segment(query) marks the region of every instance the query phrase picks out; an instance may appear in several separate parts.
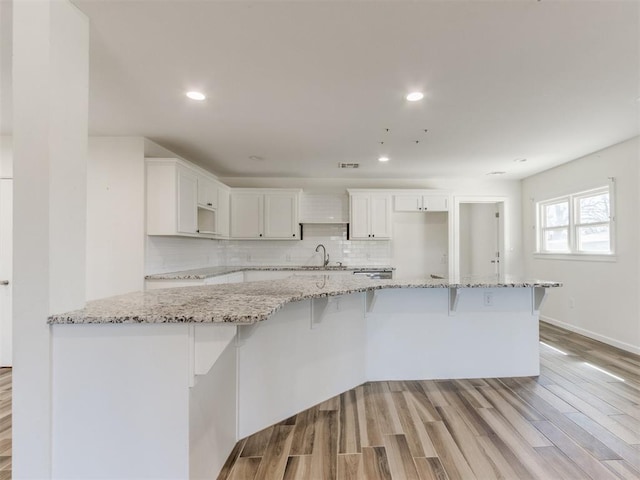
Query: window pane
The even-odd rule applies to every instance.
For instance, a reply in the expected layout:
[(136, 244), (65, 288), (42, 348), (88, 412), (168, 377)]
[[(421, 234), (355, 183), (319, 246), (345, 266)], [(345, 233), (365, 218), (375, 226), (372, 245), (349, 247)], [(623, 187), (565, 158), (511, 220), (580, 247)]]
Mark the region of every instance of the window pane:
[(545, 227), (551, 227), (564, 226), (568, 225), (569, 221), (569, 205), (568, 201), (558, 203), (544, 206)]
[(578, 249), (583, 252), (610, 252), (610, 231), (608, 225), (598, 225), (600, 226), (584, 227), (580, 227), (577, 229)]
[(600, 223), (609, 221), (609, 192), (587, 197), (579, 198), (579, 218), (578, 223), (582, 224), (587, 223)]
[(569, 250), (568, 243), (568, 229), (555, 229), (553, 230), (546, 230), (544, 233), (544, 250), (552, 252), (565, 252)]

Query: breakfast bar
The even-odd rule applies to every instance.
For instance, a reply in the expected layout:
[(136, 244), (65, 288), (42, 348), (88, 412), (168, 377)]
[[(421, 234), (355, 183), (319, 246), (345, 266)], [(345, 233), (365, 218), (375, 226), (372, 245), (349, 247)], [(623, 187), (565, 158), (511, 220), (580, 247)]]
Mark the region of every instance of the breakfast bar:
[(53, 477), (62, 479), (71, 476), (123, 478), (215, 478), (236, 441), (367, 381), (530, 376), (539, 374), (538, 313), (548, 288), (561, 286), (556, 282), (493, 277), (453, 279), (375, 280), (360, 276), (323, 274), (319, 275), (294, 275), (278, 280), (149, 290), (90, 302), (83, 309), (50, 317), (53, 342)]

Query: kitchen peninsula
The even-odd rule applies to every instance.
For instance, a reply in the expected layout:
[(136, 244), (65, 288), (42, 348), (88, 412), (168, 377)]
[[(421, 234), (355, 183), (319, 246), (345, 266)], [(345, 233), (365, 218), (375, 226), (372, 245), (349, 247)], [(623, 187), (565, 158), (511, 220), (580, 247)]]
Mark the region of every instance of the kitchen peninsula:
[(366, 381), (383, 380), (528, 376), (539, 374), (538, 339), (538, 311), (548, 289), (560, 283), (506, 278), (376, 280), (350, 275), (294, 275), (278, 280), (151, 290), (89, 302), (84, 309), (50, 317), (53, 341), (54, 443), (53, 461), (55, 478), (100, 475), (112, 478), (214, 478), (236, 441)]

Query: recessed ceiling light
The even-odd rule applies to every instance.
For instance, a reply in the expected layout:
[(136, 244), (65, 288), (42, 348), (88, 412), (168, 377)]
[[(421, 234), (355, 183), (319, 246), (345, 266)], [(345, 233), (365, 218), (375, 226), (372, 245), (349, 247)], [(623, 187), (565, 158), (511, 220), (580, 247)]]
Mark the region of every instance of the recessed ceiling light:
[(191, 99), (200, 101), (206, 99), (206, 97), (203, 93), (195, 91), (190, 91), (186, 93), (186, 96)]
[(382, 156), (378, 158), (378, 161), (381, 162), (388, 162), (389, 160), (389, 158), (385, 156)]
[(263, 157), (256, 155), (252, 155), (248, 157), (250, 160), (257, 161), (264, 161), (264, 157)]
[(505, 171), (493, 171), (486, 174), (487, 175), (502, 175), (506, 173)]
[(512, 160), (517, 163), (522, 163), (527, 162), (527, 159), (525, 158), (519, 158)]
[(410, 92), (406, 97), (407, 100), (410, 101), (418, 101), (422, 99), (423, 99), (424, 95), (422, 92)]

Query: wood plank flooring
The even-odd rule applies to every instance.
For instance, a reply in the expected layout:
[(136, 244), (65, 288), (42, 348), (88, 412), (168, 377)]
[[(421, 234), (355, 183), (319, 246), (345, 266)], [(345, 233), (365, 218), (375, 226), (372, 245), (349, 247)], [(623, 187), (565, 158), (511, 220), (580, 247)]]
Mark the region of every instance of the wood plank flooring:
[(387, 382), (366, 383), (238, 442), (219, 476), (219, 480), (338, 480), (575, 479), (640, 479), (640, 357), (548, 324), (540, 323), (541, 373), (540, 377), (489, 379)]
[(12, 419), (11, 415), (12, 403), (12, 368), (0, 368), (0, 480), (7, 480), (11, 479), (12, 451)]

